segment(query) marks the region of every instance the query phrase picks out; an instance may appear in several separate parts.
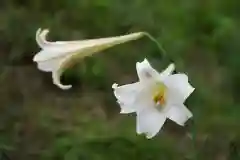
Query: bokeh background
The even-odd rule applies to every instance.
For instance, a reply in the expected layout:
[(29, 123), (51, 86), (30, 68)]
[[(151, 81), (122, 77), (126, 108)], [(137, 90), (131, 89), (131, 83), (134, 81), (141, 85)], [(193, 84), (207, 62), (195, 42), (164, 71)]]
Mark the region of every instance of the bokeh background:
[[(130, 159), (147, 160), (240, 160), (240, 101), (239, 97), (240, 81), (240, 9), (240, 0), (234, 0), (111, 0), (1, 0), (0, 5), (0, 151), (8, 156), (12, 160), (126, 160)], [(135, 129), (135, 115), (120, 115), (118, 106), (112, 92), (111, 85), (115, 82), (122, 84), (133, 82), (137, 80), (135, 65), (136, 61), (141, 61), (146, 57), (160, 72), (172, 61), (177, 65), (177, 71), (187, 73), (191, 83), (196, 89), (186, 103), (188, 107), (194, 114), (194, 118), (188, 121), (186, 127), (181, 127), (168, 120), (159, 135), (149, 141), (143, 136), (137, 136)], [(65, 72), (62, 78), (63, 84), (73, 84), (73, 88), (67, 91), (61, 90), (52, 84), (51, 74), (39, 71), (31, 59), (40, 50), (35, 41), (35, 33), (38, 28), (50, 28), (49, 40), (72, 40), (113, 36), (142, 31), (146, 31), (153, 35), (163, 46), (168, 54), (164, 57), (155, 44), (146, 38), (120, 45), (80, 61), (79, 63)]]

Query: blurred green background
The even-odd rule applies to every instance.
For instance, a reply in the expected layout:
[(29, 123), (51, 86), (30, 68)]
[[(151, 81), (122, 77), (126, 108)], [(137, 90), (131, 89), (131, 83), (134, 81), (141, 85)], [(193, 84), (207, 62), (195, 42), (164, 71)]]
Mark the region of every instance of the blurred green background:
[[(126, 160), (130, 159), (147, 160), (190, 160), (194, 159), (207, 160), (240, 160), (240, 101), (239, 97), (240, 81), (240, 0), (102, 0), (1, 0), (0, 5), (0, 151), (5, 153), (13, 160)], [(115, 82), (122, 84), (129, 83), (137, 80), (135, 65), (136, 61), (141, 61), (146, 57), (159, 72), (166, 67), (172, 60), (176, 63), (177, 71), (187, 73), (191, 83), (196, 89), (186, 103), (189, 109), (193, 112), (194, 118), (188, 121), (186, 127), (181, 127), (170, 121), (167, 122), (160, 134), (149, 141), (143, 136), (136, 136), (135, 115), (120, 115), (118, 106), (112, 92), (111, 85)], [(33, 56), (40, 50), (35, 41), (35, 31), (39, 28), (50, 28), (49, 40), (71, 40), (114, 36), (141, 31), (146, 31), (155, 36), (168, 53), (167, 57), (162, 56), (155, 44), (146, 38), (117, 46), (94, 56), (86, 58), (65, 72), (62, 78), (63, 84), (73, 84), (73, 88), (67, 91), (61, 90), (52, 84), (51, 74), (39, 71), (32, 61)], [(194, 142), (188, 134), (195, 132)]]

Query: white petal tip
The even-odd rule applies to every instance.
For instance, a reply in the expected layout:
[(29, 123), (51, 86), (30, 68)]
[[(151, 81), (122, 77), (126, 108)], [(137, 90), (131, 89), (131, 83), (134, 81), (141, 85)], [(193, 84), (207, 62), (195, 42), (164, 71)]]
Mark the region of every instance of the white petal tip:
[(136, 65), (142, 65), (143, 64), (144, 65), (149, 64), (148, 60), (145, 58), (144, 60), (140, 62), (136, 62)]
[(190, 111), (191, 115), (189, 115), (188, 119), (190, 119), (194, 116), (193, 115)]
[(195, 89), (193, 86), (191, 89), (191, 94)]
[(137, 132), (138, 135), (142, 135), (141, 134), (145, 136), (147, 140), (148, 139), (152, 139), (155, 135), (156, 137), (157, 133), (155, 134), (147, 133), (141, 132)]
[(33, 61), (36, 62), (42, 62), (47, 60), (50, 58), (47, 59), (45, 55), (39, 52), (40, 53), (38, 53), (33, 57)]
[(146, 139), (151, 139), (156, 135), (152, 135), (148, 133), (141, 132), (137, 130), (137, 132), (136, 130), (137, 135), (142, 135), (146, 137)]
[(165, 71), (166, 73), (170, 75), (175, 69), (175, 65), (176, 64), (173, 63), (169, 64)]
[(43, 29), (43, 31), (40, 27), (36, 32), (36, 41), (38, 45), (42, 48), (44, 48), (46, 44), (50, 43), (46, 40), (46, 37), (49, 31), (48, 29)]
[(49, 29), (43, 29), (39, 28), (36, 33), (36, 34), (41, 36), (42, 35), (46, 35), (49, 31)]
[(146, 136), (147, 139), (151, 139), (155, 136), (150, 135), (146, 135)]
[(186, 97), (187, 98), (188, 97), (192, 94), (195, 89), (196, 88), (194, 88), (189, 84), (188, 88), (187, 89), (188, 93)]
[(185, 126), (185, 123), (176, 123), (181, 126)]
[(144, 58), (143, 62), (148, 62), (147, 58)]
[(43, 29), (43, 31), (40, 27), (36, 32), (36, 38), (40, 37), (40, 38), (44, 37), (48, 34), (49, 30), (50, 29)]
[(39, 61), (38, 60), (39, 55), (37, 54), (33, 57), (33, 61), (35, 62)]
[(188, 116), (184, 122), (176, 122), (177, 124), (181, 126), (185, 126), (188, 120), (194, 116), (191, 114), (192, 115)]
[(40, 28), (38, 28), (36, 32), (36, 35), (39, 35), (41, 33), (42, 29)]
[(139, 64), (143, 63), (145, 65), (149, 65), (149, 62), (146, 57), (142, 62), (139, 62)]
[(116, 89), (118, 86), (117, 82), (116, 84), (115, 82), (112, 86), (113, 89)]
[(134, 113), (136, 111), (134, 110), (125, 110), (121, 109), (120, 114), (127, 114)]
[(128, 113), (123, 110), (122, 111), (121, 109), (120, 114), (126, 114)]
[(52, 76), (53, 80), (53, 84), (57, 85), (58, 87), (64, 90), (67, 90), (71, 88), (73, 86), (71, 85), (65, 85), (61, 84), (60, 79), (61, 74), (58, 73), (58, 71), (53, 71)]
[(57, 86), (63, 90), (67, 90), (73, 87), (71, 86), (73, 85), (66, 85), (58, 84)]
[[(120, 113), (121, 114), (126, 114), (126, 111), (125, 110), (121, 108)], [(121, 107), (121, 104), (118, 100), (117, 102)]]
[(173, 63), (172, 62), (169, 66), (169, 69), (170, 67), (172, 71), (173, 70), (175, 69), (175, 64)]

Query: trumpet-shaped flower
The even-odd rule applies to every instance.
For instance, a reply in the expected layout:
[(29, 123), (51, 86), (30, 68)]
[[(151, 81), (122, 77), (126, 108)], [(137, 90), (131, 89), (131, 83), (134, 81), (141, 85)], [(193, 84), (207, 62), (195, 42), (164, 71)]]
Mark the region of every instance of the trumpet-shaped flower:
[(184, 102), (187, 98), (195, 89), (189, 84), (187, 75), (180, 73), (176, 74), (172, 74), (175, 68), (174, 64), (170, 64), (162, 73), (158, 73), (149, 63), (146, 59), (142, 62), (137, 62), (136, 67), (139, 81), (135, 83), (119, 86), (116, 84), (113, 85), (114, 93), (121, 108), (121, 113), (129, 113), (136, 112), (137, 116), (137, 125), (136, 130), (138, 134), (145, 134), (147, 138), (152, 138), (159, 132), (166, 120), (168, 118), (180, 125), (184, 125), (187, 120), (192, 117), (192, 113), (185, 107)]
[(93, 54), (103, 50), (114, 46), (118, 44), (124, 43), (133, 40), (135, 40), (143, 36), (145, 34), (142, 32), (134, 33), (122, 36), (105, 38), (85, 40), (73, 41), (62, 41), (50, 42), (45, 39), (49, 31), (47, 29), (43, 30), (39, 29), (36, 33), (36, 40), (38, 44), (41, 49), (41, 51), (36, 54), (33, 59), (38, 65), (38, 69), (47, 72), (52, 72), (53, 83), (62, 89), (67, 89), (71, 88), (71, 85), (63, 85), (60, 81), (60, 77), (63, 71), (77, 60)]

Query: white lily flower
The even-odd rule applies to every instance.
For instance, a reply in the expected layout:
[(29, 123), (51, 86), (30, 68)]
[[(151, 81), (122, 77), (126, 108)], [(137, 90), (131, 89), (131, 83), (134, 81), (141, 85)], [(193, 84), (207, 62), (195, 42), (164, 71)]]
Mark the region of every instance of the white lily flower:
[(62, 89), (67, 89), (71, 88), (71, 85), (62, 85), (60, 81), (60, 77), (64, 69), (70, 65), (75, 62), (72, 60), (77, 60), (91, 55), (95, 53), (114, 46), (118, 44), (124, 43), (133, 40), (135, 40), (143, 36), (145, 34), (142, 32), (134, 33), (122, 36), (113, 37), (96, 39), (85, 40), (73, 41), (62, 41), (50, 42), (46, 40), (46, 37), (49, 31), (49, 30), (45, 29), (45, 30), (38, 29), (36, 33), (36, 40), (41, 49), (41, 51), (36, 54), (33, 59), (38, 65), (38, 69), (47, 72), (52, 72), (53, 83)]
[(176, 74), (172, 74), (175, 68), (174, 64), (170, 64), (164, 72), (158, 73), (149, 63), (146, 58), (143, 62), (137, 62), (136, 67), (139, 81), (135, 83), (119, 86), (116, 84), (113, 85), (114, 93), (121, 108), (121, 113), (131, 113), (136, 112), (137, 116), (137, 125), (136, 129), (138, 134), (145, 134), (147, 138), (152, 138), (159, 132), (167, 118), (170, 119), (178, 124), (183, 126), (188, 119), (192, 117), (192, 113), (185, 107), (184, 102), (188, 97), (195, 89), (189, 84), (187, 75), (180, 73)]

